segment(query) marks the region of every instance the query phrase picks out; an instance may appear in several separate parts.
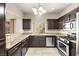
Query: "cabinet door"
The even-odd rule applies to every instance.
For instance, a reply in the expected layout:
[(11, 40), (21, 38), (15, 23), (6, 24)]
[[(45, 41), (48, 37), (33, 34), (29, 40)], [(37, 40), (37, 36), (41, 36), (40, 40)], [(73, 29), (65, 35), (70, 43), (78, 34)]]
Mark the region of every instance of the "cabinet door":
[(45, 36), (39, 36), (38, 39), (39, 37), (39, 41), (40, 47), (45, 47), (46, 45), (46, 41)]
[(30, 46), (31, 47), (39, 47), (40, 46), (39, 41), (40, 41), (38, 37), (39, 36), (32, 36), (30, 39), (30, 43), (31, 41)]
[(27, 52), (27, 48), (26, 50), (27, 47), (22, 47), (22, 56), (25, 56)]
[(75, 11), (71, 13), (70, 16), (70, 21), (76, 20), (76, 12)]
[(59, 29), (63, 29), (64, 24), (63, 26), (64, 23), (63, 18), (64, 20), (64, 17), (62, 17), (58, 19), (58, 23), (59, 21), (58, 25)]
[(63, 29), (63, 22), (59, 22), (59, 29)]
[(69, 52), (70, 56), (76, 56), (76, 43), (70, 42), (69, 45)]
[(45, 47), (46, 43), (45, 36), (31, 36), (30, 41), (30, 47)]
[(28, 38), (22, 41), (22, 43), (21, 52), (22, 56), (25, 56), (27, 52), (28, 48)]
[(67, 23), (70, 21), (70, 15), (65, 15), (64, 18), (64, 22)]
[(56, 39), (57, 41), (56, 36), (52, 36), (52, 44), (54, 48), (56, 45)]
[(11, 55), (14, 56), (21, 56), (21, 48), (19, 48)]

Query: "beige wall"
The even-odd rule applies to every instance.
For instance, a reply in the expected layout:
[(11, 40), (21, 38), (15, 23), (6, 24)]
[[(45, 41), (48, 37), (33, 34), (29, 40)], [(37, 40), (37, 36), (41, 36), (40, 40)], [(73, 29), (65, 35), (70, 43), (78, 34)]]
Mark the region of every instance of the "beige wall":
[(6, 9), (5, 7), (6, 11), (5, 9), (6, 15), (6, 21), (10, 21), (10, 19), (15, 19), (14, 22), (14, 33), (21, 33), (22, 31), (22, 24), (23, 14), (20, 10), (20, 9), (15, 6), (14, 4), (9, 3), (7, 4), (6, 5)]

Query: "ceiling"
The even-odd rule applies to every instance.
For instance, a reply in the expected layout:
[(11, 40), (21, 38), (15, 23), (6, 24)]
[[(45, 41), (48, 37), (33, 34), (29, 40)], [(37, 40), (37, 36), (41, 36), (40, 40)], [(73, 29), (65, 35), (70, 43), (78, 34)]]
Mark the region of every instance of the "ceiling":
[[(41, 3), (40, 4), (46, 11), (46, 13), (59, 13), (69, 6), (70, 5), (72, 4), (70, 3)], [(15, 3), (15, 5), (19, 8), (20, 8), (21, 11), (25, 13), (33, 13), (32, 7), (33, 9), (33, 7), (38, 8), (39, 4), (39, 3)], [(55, 9), (52, 9), (53, 8)]]

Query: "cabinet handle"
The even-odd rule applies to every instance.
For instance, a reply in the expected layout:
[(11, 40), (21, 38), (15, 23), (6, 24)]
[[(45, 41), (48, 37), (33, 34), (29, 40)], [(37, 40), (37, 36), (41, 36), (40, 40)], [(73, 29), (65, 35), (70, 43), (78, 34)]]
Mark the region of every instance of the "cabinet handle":
[(73, 27), (73, 23), (70, 23), (70, 29), (74, 28)]

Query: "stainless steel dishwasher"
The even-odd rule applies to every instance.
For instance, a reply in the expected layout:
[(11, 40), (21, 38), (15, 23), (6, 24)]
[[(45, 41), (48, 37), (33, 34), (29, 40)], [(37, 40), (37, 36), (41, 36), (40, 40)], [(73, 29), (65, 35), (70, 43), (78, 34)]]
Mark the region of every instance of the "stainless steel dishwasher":
[(51, 36), (47, 36), (49, 37), (46, 37), (46, 46), (49, 47), (54, 47), (55, 45), (55, 38)]

